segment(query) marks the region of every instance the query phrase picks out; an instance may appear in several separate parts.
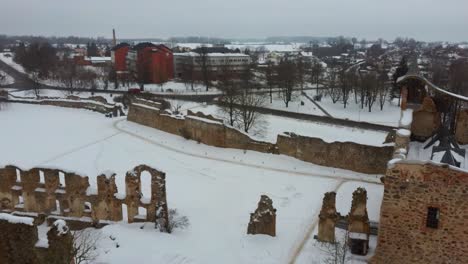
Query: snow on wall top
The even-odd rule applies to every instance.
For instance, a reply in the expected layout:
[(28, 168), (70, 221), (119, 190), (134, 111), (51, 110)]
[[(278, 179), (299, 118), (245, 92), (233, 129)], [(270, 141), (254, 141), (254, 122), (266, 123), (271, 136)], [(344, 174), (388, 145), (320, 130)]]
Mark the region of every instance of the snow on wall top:
[(398, 78), (397, 83), (403, 82), (404, 81), (408, 79), (415, 78), (420, 80), (424, 82), (431, 88), (439, 92), (443, 93), (452, 97), (454, 97), (463, 101), (468, 102), (468, 97), (463, 96), (455, 93), (450, 92), (439, 87), (428, 80), (424, 77), (419, 75), (413, 74), (407, 74), (409, 75), (402, 76)]
[(23, 224), (33, 226), (34, 219), (29, 217), (24, 217), (16, 216), (4, 213), (0, 213), (0, 220), (4, 220), (10, 222), (8, 223), (17, 224)]

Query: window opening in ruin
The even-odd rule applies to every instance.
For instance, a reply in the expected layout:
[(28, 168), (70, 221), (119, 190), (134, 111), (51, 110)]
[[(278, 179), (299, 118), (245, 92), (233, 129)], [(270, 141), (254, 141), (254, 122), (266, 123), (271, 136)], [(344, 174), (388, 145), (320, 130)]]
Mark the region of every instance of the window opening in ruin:
[(123, 222), (128, 222), (128, 213), (127, 206), (126, 204), (122, 204), (122, 218)]
[(14, 208), (24, 208), (24, 199), (22, 195), (21, 195), (19, 196), (18, 197), (18, 204), (14, 206), (16, 207)]
[(151, 175), (148, 171), (144, 171), (140, 173), (141, 189), (142, 196), (148, 199), (152, 198), (151, 197)]
[(426, 222), (426, 227), (437, 229), (439, 224), (439, 219), (440, 213), (439, 208), (433, 207), (428, 207), (427, 217)]
[(52, 212), (52, 214), (54, 214), (59, 215), (61, 212), (60, 203), (57, 199), (55, 202), (55, 207), (56, 207), (55, 211)]
[(147, 209), (143, 207), (138, 207), (138, 214), (139, 216), (143, 216), (146, 217), (147, 213)]
[(21, 173), (19, 169), (16, 169), (16, 182), (21, 182)]
[(45, 183), (44, 173), (41, 169), (39, 172), (40, 180), (39, 178), (39, 183)]
[(84, 205), (84, 212), (89, 213), (92, 211), (92, 206), (90, 202), (85, 202)]
[(59, 172), (59, 183), (60, 185), (58, 186), (64, 187), (66, 186), (65, 181), (65, 176), (63, 172)]

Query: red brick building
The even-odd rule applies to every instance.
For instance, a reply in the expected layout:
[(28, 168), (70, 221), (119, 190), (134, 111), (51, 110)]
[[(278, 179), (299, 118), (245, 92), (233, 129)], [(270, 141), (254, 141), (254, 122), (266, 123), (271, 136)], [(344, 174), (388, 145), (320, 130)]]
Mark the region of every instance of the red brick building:
[(131, 48), (128, 52), (126, 57), (127, 67), (130, 74), (137, 82), (146, 83), (161, 83), (173, 79), (174, 74), (173, 57), (172, 50), (164, 45), (157, 45), (150, 43), (139, 43)]
[(117, 74), (126, 73), (127, 71), (127, 64), (126, 59), (128, 51), (129, 51), (130, 45), (126, 43), (120, 43), (112, 48), (111, 54), (112, 62), (114, 69), (117, 73)]

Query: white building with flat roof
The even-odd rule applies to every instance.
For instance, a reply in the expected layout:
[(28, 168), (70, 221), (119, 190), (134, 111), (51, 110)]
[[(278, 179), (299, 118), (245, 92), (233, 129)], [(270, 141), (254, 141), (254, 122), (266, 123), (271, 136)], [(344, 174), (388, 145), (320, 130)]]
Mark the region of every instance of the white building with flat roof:
[[(251, 59), (249, 55), (238, 53), (206, 53), (206, 64), (210, 72), (215, 74), (220, 72), (223, 67), (227, 66), (233, 71), (241, 71), (247, 67), (251, 63)], [(179, 78), (182, 77), (184, 70), (187, 66), (191, 66), (195, 72), (200, 72), (203, 64), (203, 57), (199, 53), (191, 52), (185, 53), (173, 53), (174, 61), (174, 70), (175, 76)]]

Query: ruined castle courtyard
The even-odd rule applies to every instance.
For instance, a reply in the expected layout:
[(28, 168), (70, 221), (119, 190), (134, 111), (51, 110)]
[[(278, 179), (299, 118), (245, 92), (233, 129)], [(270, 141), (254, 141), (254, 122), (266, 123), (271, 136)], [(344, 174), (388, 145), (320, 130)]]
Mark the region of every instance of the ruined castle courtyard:
[[(126, 223), (124, 213), (124, 220), (95, 231), (102, 234), (98, 262), (103, 263), (287, 263), (293, 259), (298, 263), (320, 263), (325, 256), (313, 236), (317, 231), (317, 223), (324, 192), (337, 191), (337, 211), (347, 214), (351, 206), (352, 192), (358, 187), (366, 188), (368, 197), (367, 206), (370, 221), (378, 221), (383, 188), (378, 177), (340, 169), (319, 166), (286, 156), (239, 150), (212, 147), (127, 121), (125, 117), (119, 118), (107, 118), (101, 114), (83, 110), (21, 104), (10, 104), (0, 115), (2, 134), (0, 141), (0, 166), (13, 165), (25, 170), (35, 167), (57, 168), (89, 177), (90, 188), (96, 188), (96, 176), (109, 170), (116, 173), (116, 182), (119, 194), (125, 194), (125, 172), (138, 165), (144, 164), (166, 173), (166, 184), (168, 207), (177, 209), (180, 214), (188, 217), (190, 224), (186, 229), (177, 229), (171, 234), (161, 233), (149, 223)], [(276, 238), (265, 235), (247, 235), (247, 227), (250, 213), (254, 212), (258, 201), (263, 193), (271, 198), (276, 211)], [(367, 257), (352, 256), (351, 263), (361, 263), (371, 256), (375, 247), (376, 236), (371, 236), (370, 253)], [(150, 191), (150, 177), (143, 172), (142, 177), (142, 191), (145, 197)], [(337, 231), (337, 236), (344, 235), (341, 231)]]

